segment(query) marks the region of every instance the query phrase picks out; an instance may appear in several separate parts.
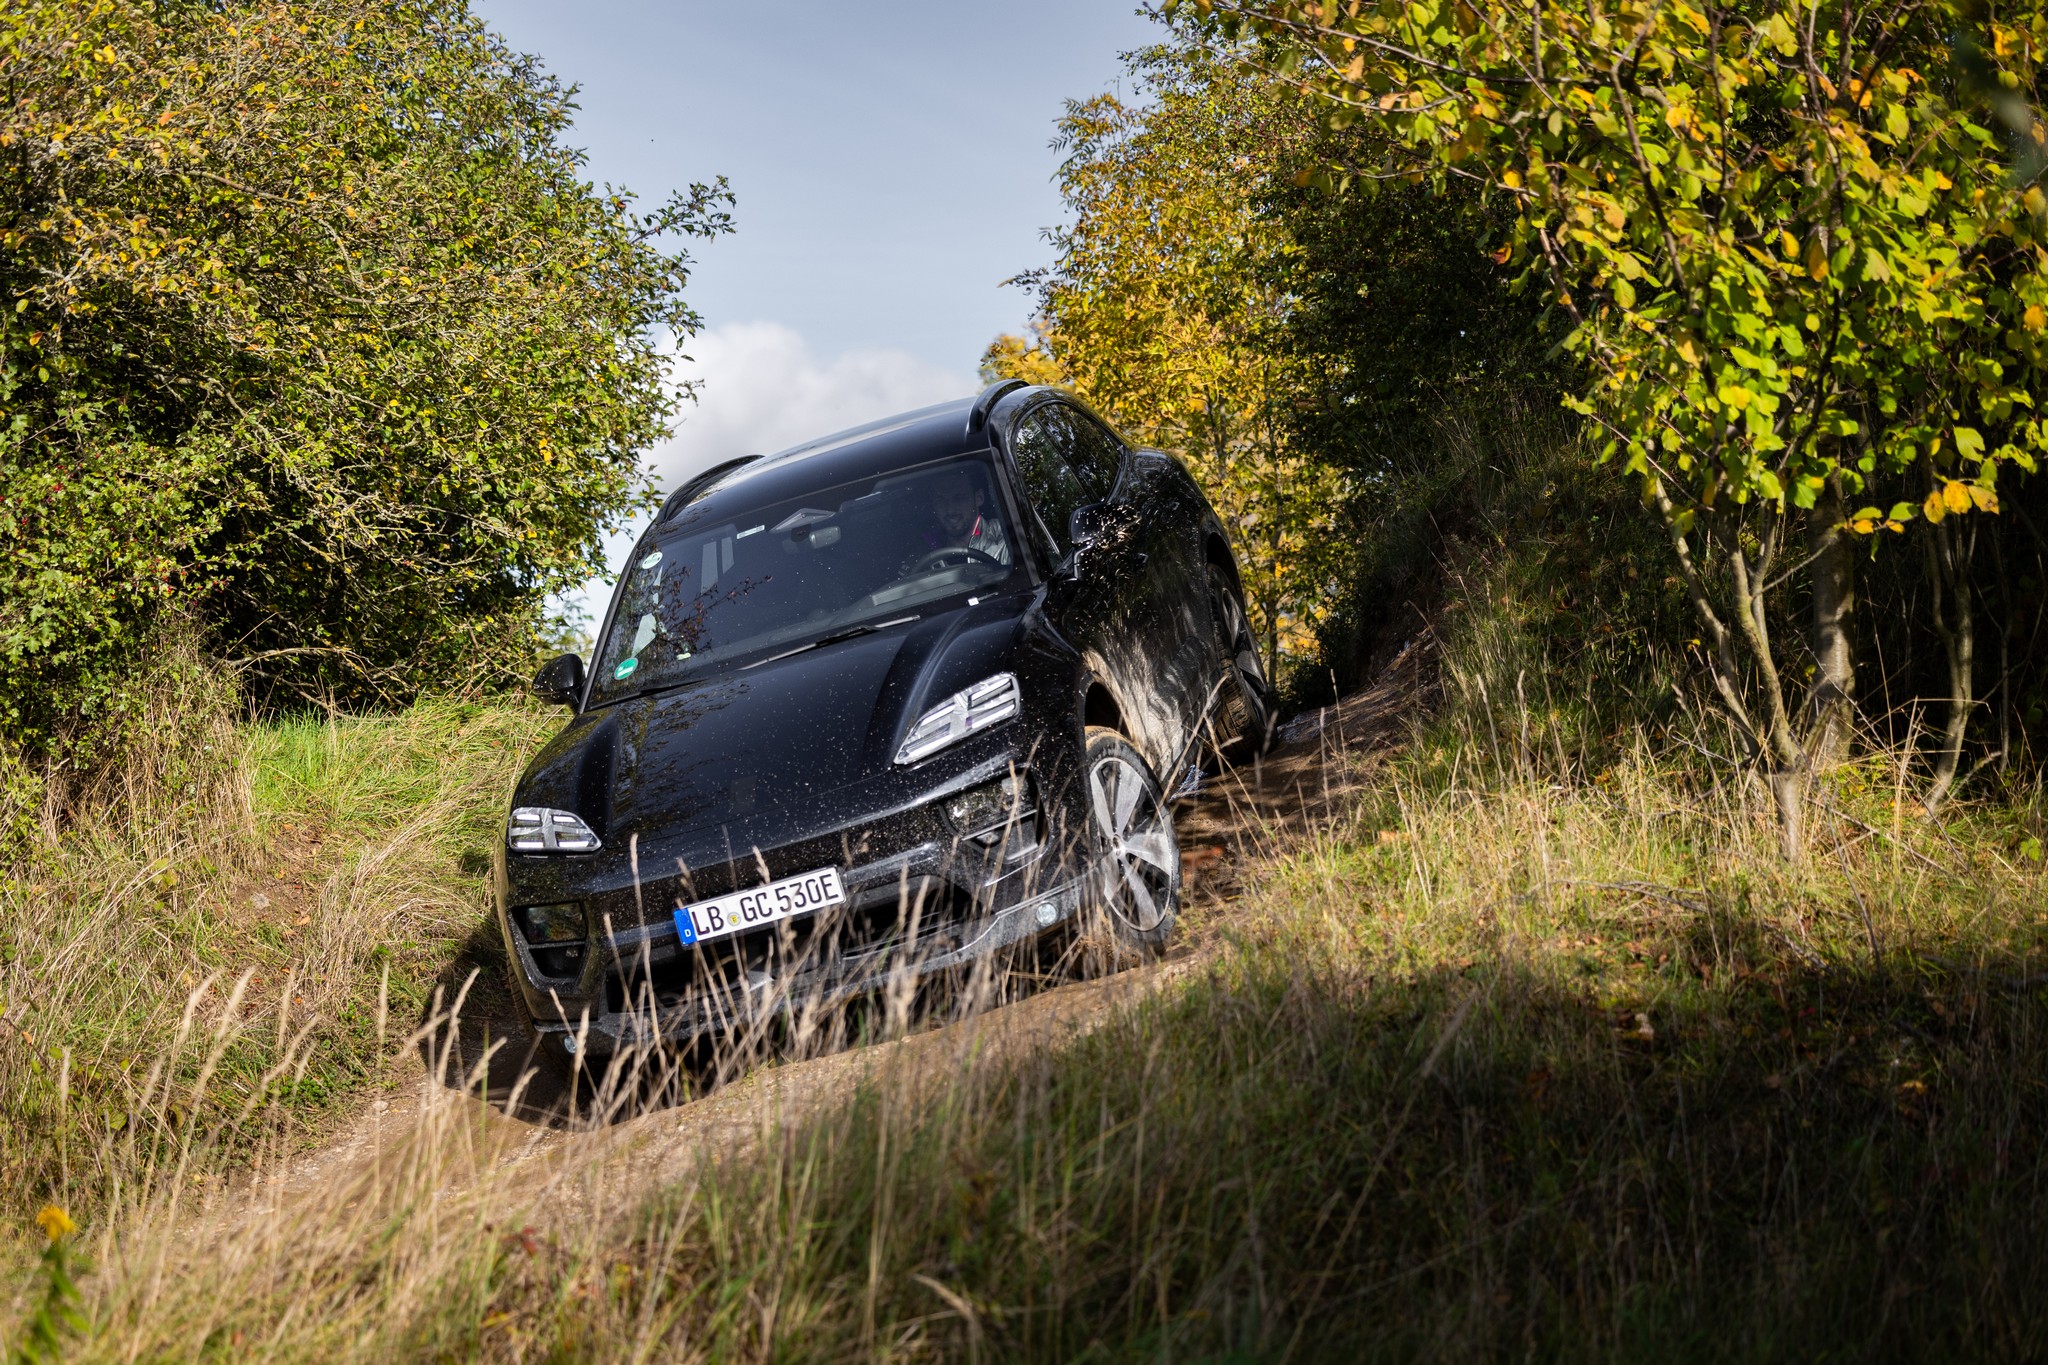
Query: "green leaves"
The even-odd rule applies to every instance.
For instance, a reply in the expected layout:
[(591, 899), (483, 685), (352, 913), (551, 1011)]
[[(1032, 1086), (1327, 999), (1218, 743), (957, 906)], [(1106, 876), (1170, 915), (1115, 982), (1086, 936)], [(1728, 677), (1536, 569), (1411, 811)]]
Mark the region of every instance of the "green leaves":
[[(1741, 470), (1729, 492), (1804, 507), (1800, 479), (1840, 479), (1850, 492), (1894, 479), (1933, 449), (1973, 466), (2035, 459), (2039, 433), (2014, 415), (2043, 358), (2039, 341), (2048, 313), (2047, 197), (2006, 164), (2008, 145), (1986, 127), (1990, 109), (2029, 146), (2048, 144), (2032, 111), (1996, 103), (1984, 91), (2035, 89), (2048, 16), (1990, 19), (1956, 0), (1845, 28), (1841, 16), (1810, 0), (1754, 10), (1627, 0), (1618, 8), (1581, 1), (1532, 9), (1494, 1), (1471, 5), (1473, 23), (1450, 23), (1442, 3), (1374, 0), (1333, 8), (1296, 3), (1215, 7), (1222, 22), (1314, 58), (1312, 83), (1350, 108), (1369, 106), (1393, 141), (1385, 169), (1476, 172), (1515, 195), (1515, 257), (1571, 322), (1567, 346), (1593, 367), (1583, 409), (1622, 436), (1655, 432), (1693, 474), (1673, 494), (1702, 497), (1709, 471)], [(1948, 74), (1958, 31), (1983, 70)], [(1828, 72), (1856, 72), (1839, 88)]]
[[(6, 452), (0, 486), (1, 723), (31, 741), (116, 692), (157, 611), (198, 613), (219, 653), (252, 661), (247, 677), (276, 697), (366, 700), (475, 681), (522, 661), (542, 600), (596, 565), (601, 532), (648, 497), (637, 454), (662, 435), (673, 405), (663, 344), (697, 325), (679, 293), (689, 262), (676, 243), (730, 229), (724, 185), (701, 186), (650, 213), (582, 181), (579, 157), (559, 144), (572, 113), (567, 90), (489, 35), (458, 0), (350, 1), (323, 7), (171, 6), (112, 0), (90, 8), (44, 0), (11, 13), (0, 66), (15, 94), (0, 174), (10, 208), (0, 261), (15, 309), (0, 315), (0, 408)], [(33, 488), (60, 471), (68, 488), (62, 505), (36, 503)], [(100, 92), (75, 77), (90, 58)]]
[[(1945, 518), (1995, 513), (2000, 470), (2033, 468), (2047, 446), (2032, 404), (2048, 351), (2048, 128), (2028, 101), (2042, 86), (2048, 10), (1945, 0), (1884, 10), (1831, 8), (1817, 0), (1691, 4), (1681, 0), (1466, 0), (1471, 22), (1454, 22), (1445, 0), (1216, 0), (1215, 28), (1259, 43), (1337, 107), (1369, 111), (1387, 151), (1367, 173), (1483, 184), (1515, 214), (1506, 259), (1525, 264), (1521, 287), (1546, 296), (1585, 379), (1566, 404), (1606, 428), (1606, 455), (1638, 480), (1671, 534), (1674, 562), (1701, 621), (1715, 693), (1753, 757), (1775, 774), (1788, 853), (1798, 849), (1797, 779), (1807, 763), (1804, 707), (1771, 639), (1772, 592), (1790, 578), (1815, 595), (1813, 656), (1838, 673), (1848, 667), (1843, 526), (1862, 536), (1932, 522), (1931, 548), (1955, 542)], [(1845, 698), (1854, 679), (1836, 675), (1818, 690)]]

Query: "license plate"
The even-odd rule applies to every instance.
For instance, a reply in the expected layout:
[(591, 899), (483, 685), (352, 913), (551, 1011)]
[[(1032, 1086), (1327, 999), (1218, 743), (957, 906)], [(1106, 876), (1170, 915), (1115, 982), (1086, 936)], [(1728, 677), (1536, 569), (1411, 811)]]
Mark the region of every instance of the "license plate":
[(757, 888), (678, 908), (673, 916), (683, 944), (689, 946), (744, 932), (846, 901), (846, 896), (838, 869), (830, 867), (773, 881)]

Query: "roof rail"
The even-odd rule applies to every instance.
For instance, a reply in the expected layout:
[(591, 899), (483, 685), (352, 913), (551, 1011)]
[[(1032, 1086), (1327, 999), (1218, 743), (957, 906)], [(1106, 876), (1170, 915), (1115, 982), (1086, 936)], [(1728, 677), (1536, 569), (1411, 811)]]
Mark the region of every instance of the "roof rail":
[(655, 523), (657, 526), (664, 524), (678, 514), (701, 493), (732, 471), (763, 458), (760, 454), (751, 454), (714, 465), (681, 485), (665, 499)]
[(989, 385), (976, 400), (969, 412), (966, 429), (971, 433), (979, 430), (984, 426), (992, 409), (999, 400), (1011, 392), (1028, 387), (1025, 381), (1017, 379), (1007, 379)]

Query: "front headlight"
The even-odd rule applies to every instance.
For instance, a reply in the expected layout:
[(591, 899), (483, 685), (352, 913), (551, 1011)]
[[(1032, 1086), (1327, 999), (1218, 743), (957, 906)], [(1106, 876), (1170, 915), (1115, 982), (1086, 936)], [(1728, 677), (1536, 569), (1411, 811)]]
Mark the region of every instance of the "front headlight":
[(592, 829), (574, 813), (558, 809), (522, 807), (513, 809), (508, 820), (505, 837), (507, 848), (514, 853), (586, 853), (598, 850), (602, 844)]
[(920, 716), (907, 733), (893, 761), (900, 765), (915, 763), (974, 733), (1015, 717), (1022, 707), (1016, 675), (1001, 672), (947, 698)]

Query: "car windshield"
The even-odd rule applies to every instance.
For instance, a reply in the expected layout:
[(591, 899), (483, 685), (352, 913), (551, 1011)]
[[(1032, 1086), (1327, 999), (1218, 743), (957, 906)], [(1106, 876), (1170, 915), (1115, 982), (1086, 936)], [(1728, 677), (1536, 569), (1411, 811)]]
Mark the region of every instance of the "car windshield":
[(716, 525), (694, 525), (641, 547), (628, 569), (612, 624), (596, 655), (593, 701), (602, 702), (672, 683), (729, 662), (804, 647), (841, 632), (888, 624), (940, 608), (948, 597), (1001, 590), (1020, 572), (1018, 548), (988, 459), (972, 455), (747, 507), (718, 509)]

